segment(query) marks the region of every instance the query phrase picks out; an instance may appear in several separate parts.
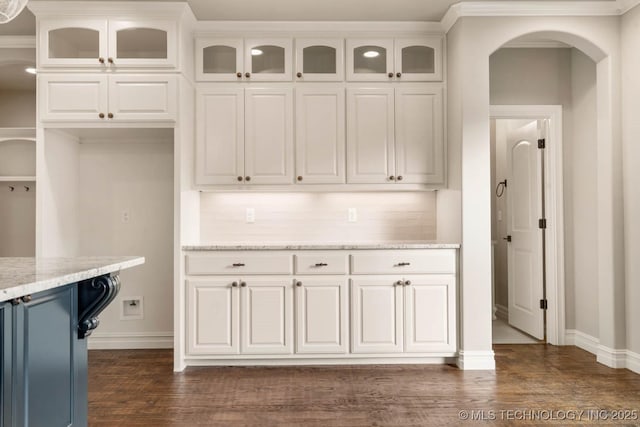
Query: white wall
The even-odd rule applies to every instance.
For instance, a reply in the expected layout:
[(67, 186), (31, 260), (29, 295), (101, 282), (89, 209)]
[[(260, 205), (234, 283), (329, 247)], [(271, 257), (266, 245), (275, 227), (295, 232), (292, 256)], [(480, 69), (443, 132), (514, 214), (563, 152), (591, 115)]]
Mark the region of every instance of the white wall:
[[(640, 166), (640, 121), (637, 116), (640, 109), (640, 56), (637, 51), (640, 44), (640, 7), (636, 7), (622, 17), (621, 39), (622, 43), (622, 124), (624, 179), (624, 215), (626, 282), (626, 309), (627, 339), (628, 349), (636, 353), (640, 353), (640, 298)], [(640, 372), (640, 361), (636, 367), (636, 372)]]
[[(201, 198), (201, 242), (277, 242), (296, 241), (319, 242), (342, 242), (436, 240), (435, 192), (428, 192), (362, 193), (202, 193)], [(245, 220), (245, 208), (255, 208), (256, 222), (248, 225)], [(357, 208), (357, 222), (348, 222), (348, 208)]]
[(28, 127), (33, 128), (36, 124), (36, 95), (35, 91), (12, 90), (4, 90), (0, 92), (0, 127)]

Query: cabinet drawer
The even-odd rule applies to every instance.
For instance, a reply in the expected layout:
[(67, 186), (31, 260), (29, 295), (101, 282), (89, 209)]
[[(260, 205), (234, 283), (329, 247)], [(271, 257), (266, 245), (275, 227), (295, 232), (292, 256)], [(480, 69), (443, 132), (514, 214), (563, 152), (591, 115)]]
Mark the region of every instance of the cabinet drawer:
[(258, 274), (292, 274), (292, 258), (290, 254), (282, 253), (259, 253), (237, 252), (223, 252), (225, 253), (186, 254), (186, 273), (189, 275), (216, 275), (220, 274), (229, 275)]
[(456, 274), (456, 258), (454, 249), (427, 249), (425, 250), (400, 250), (378, 251), (360, 251), (352, 252), (351, 257), (351, 274)]
[(347, 257), (345, 253), (321, 252), (308, 252), (308, 253), (295, 254), (295, 274), (319, 274), (346, 274), (348, 271)]

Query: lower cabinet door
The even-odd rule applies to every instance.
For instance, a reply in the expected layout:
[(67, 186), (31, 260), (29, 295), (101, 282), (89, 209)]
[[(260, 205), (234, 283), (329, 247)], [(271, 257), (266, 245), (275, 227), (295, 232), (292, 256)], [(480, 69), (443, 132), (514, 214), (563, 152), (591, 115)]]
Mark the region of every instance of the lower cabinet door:
[(241, 352), (245, 354), (291, 354), (293, 350), (293, 283), (289, 276), (281, 278), (272, 277), (266, 278), (259, 277), (243, 279), (241, 289), (241, 322), (242, 326), (241, 339)]
[(0, 427), (11, 426), (12, 412), (12, 314), (12, 305), (8, 302), (0, 303), (0, 399)]
[(296, 285), (296, 353), (348, 353), (347, 328), (348, 321), (347, 310), (347, 282), (343, 276), (334, 278), (330, 277), (318, 278), (298, 278)]
[(424, 276), (406, 276), (404, 281), (405, 305), (405, 352), (456, 352), (455, 275), (426, 275)]
[(396, 283), (398, 279), (390, 278), (356, 278), (351, 280), (352, 336), (352, 353), (398, 353), (403, 351), (403, 317), (402, 286)]
[(239, 350), (239, 300), (238, 296), (239, 280), (234, 278), (217, 278), (204, 280), (187, 280), (187, 352), (194, 355), (201, 354), (237, 354)]

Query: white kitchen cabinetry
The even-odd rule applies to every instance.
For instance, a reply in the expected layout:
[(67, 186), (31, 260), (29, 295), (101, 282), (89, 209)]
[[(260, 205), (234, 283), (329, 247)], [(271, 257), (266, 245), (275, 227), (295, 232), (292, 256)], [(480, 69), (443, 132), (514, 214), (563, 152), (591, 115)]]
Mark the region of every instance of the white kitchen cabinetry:
[(196, 79), (200, 81), (291, 81), (292, 71), (292, 38), (268, 38), (252, 39), (230, 38), (197, 38), (196, 43)]
[(347, 89), (347, 183), (357, 183), (444, 184), (444, 129), (442, 96), (442, 88), (438, 83), (408, 86), (371, 88), (367, 87)]
[(293, 93), (291, 88), (224, 88), (201, 89), (197, 95), (197, 113), (198, 117), (196, 133), (197, 154), (196, 171), (196, 183), (201, 184), (230, 184), (234, 183), (261, 184), (292, 184), (294, 156), (293, 151)]
[(344, 77), (344, 39), (318, 38), (296, 38), (295, 43), (296, 52), (295, 59), (296, 81), (306, 82), (321, 81), (342, 81)]
[(345, 182), (345, 106), (344, 91), (343, 87), (309, 86), (296, 87), (296, 111), (295, 115), (296, 133), (296, 179), (298, 184), (333, 184)]
[(108, 75), (99, 73), (89, 74), (61, 74), (54, 73), (38, 75), (39, 95), (39, 110), (40, 120), (44, 122), (67, 122), (98, 123), (138, 121), (145, 122), (171, 122), (176, 120), (177, 89), (176, 76), (172, 75), (124, 75), (118, 74)]
[(347, 39), (347, 80), (352, 81), (438, 81), (442, 80), (443, 37), (438, 35), (418, 38), (380, 39)]
[(154, 19), (141, 19), (127, 20), (96, 18), (89, 16), (69, 18), (44, 18), (39, 21), (39, 67), (93, 68), (100, 69), (133, 68), (175, 68), (177, 64), (177, 24), (176, 20)]

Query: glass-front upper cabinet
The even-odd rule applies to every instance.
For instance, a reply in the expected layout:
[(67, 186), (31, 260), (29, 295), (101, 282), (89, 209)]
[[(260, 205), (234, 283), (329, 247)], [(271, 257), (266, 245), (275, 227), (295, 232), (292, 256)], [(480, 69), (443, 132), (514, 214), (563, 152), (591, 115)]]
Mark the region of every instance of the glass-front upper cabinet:
[(200, 38), (196, 40), (196, 79), (200, 81), (241, 81), (243, 77), (244, 71), (243, 61), (244, 57), (243, 44), (243, 39)]
[(244, 58), (245, 71), (244, 76), (247, 81), (290, 81), (292, 74), (292, 39), (288, 38), (272, 38), (270, 39), (245, 39), (244, 48), (245, 51)]
[(295, 69), (296, 81), (342, 81), (344, 74), (344, 43), (343, 39), (296, 39), (296, 65)]
[(175, 21), (152, 20), (134, 21), (71, 18), (69, 19), (45, 19), (40, 22), (39, 31), (39, 66), (48, 67), (86, 67), (114, 69), (118, 67), (175, 67), (177, 63), (177, 26)]
[(442, 54), (443, 36), (428, 36), (428, 37), (405, 39), (381, 39), (377, 40), (351, 39), (347, 40), (347, 79), (353, 81), (442, 81)]
[(393, 80), (394, 75), (393, 70), (393, 39), (347, 39), (347, 80), (356, 81), (378, 81)]

